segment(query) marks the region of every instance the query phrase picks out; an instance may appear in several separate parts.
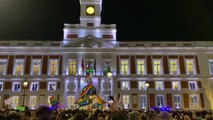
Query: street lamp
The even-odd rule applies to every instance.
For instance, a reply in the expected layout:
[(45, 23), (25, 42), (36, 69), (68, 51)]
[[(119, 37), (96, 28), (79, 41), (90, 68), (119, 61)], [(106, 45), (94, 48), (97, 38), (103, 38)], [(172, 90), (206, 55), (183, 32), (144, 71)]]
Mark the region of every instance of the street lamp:
[(110, 83), (110, 79), (112, 76), (112, 72), (109, 70), (107, 74), (107, 76), (109, 79), (109, 96), (111, 95), (110, 86), (111, 88)]
[(148, 97), (149, 94), (148, 93), (149, 83), (146, 81), (145, 85), (146, 87), (147, 101), (147, 109), (146, 116), (147, 120), (149, 120), (149, 95)]
[(26, 78), (23, 83), (22, 81), (22, 84), (24, 92), (23, 97), (23, 101), (22, 106), (24, 106), (25, 100), (25, 93), (26, 89), (28, 86), (29, 83)]

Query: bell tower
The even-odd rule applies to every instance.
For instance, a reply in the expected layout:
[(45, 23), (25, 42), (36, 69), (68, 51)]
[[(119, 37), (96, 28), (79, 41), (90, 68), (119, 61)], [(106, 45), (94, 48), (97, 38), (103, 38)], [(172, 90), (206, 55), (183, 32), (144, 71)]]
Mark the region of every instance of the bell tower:
[(101, 16), (102, 4), (102, 0), (80, 0), (80, 6), (81, 10), (80, 17), (80, 26), (85, 27), (89, 26), (92, 27), (99, 27), (101, 24)]

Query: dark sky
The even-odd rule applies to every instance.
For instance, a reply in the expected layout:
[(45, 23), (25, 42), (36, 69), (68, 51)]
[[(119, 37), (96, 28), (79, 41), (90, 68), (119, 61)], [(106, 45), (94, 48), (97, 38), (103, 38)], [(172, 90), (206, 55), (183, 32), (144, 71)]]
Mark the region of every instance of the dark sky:
[[(117, 38), (119, 41), (132, 40), (144, 41), (151, 40), (172, 40), (170, 41), (179, 40), (213, 40), (213, 0), (130, 0), (107, 0), (103, 0), (102, 23), (111, 24), (117, 24)], [(78, 0), (0, 0), (0, 40), (46, 40), (44, 39), (53, 40), (63, 40), (63, 23), (79, 23), (79, 11), (80, 9)]]

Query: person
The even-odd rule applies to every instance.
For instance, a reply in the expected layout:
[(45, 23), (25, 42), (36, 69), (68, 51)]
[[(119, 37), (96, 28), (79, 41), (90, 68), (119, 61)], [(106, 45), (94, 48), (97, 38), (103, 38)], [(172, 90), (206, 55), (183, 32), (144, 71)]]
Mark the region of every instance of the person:
[(163, 110), (160, 114), (160, 117), (159, 118), (163, 120), (170, 120), (170, 114), (168, 112), (164, 111)]
[(33, 119), (38, 120), (50, 120), (53, 118), (51, 118), (53, 114), (53, 113), (50, 109), (50, 108), (46, 106), (42, 106), (38, 108), (35, 112), (35, 118)]
[(18, 114), (17, 112), (12, 110), (13, 111), (10, 111), (8, 115), (7, 115), (5, 120), (21, 120), (21, 118)]
[(140, 120), (140, 113), (136, 111), (131, 111), (133, 112), (130, 112), (129, 116), (129, 120)]
[(113, 112), (112, 113), (110, 117), (109, 115), (109, 120), (129, 120), (127, 119), (129, 118), (124, 115), (126, 114), (120, 111), (115, 111)]
[(78, 112), (80, 113), (77, 113), (72, 117), (69, 119), (67, 120), (85, 120), (85, 118), (83, 114), (84, 113)]

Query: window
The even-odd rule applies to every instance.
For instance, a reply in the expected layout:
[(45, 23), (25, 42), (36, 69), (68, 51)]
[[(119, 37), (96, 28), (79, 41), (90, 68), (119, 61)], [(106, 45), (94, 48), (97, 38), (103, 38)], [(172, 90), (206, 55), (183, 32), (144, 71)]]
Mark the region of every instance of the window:
[(31, 75), (35, 76), (39, 76), (41, 73), (41, 60), (32, 60), (31, 73)]
[(7, 64), (7, 60), (0, 60), (0, 77), (2, 75), (6, 75)]
[(209, 60), (209, 65), (210, 71), (210, 75), (213, 75), (213, 60)]
[(128, 75), (129, 73), (129, 61), (127, 60), (121, 60), (121, 75)]
[(123, 99), (124, 109), (128, 109), (129, 107), (130, 100), (129, 99), (129, 95), (123, 95)]
[(141, 109), (146, 109), (147, 107), (147, 96), (145, 95), (141, 95)]
[(170, 75), (179, 75), (179, 69), (177, 60), (170, 60), (169, 63), (170, 71)]
[(146, 90), (147, 89), (145, 85), (146, 82), (144, 81), (139, 81), (138, 86), (139, 88), (137, 89), (142, 90)]
[(29, 108), (34, 110), (36, 108), (37, 104), (37, 96), (30, 96), (29, 104)]
[(13, 90), (11, 91), (18, 92), (21, 90), (21, 83), (19, 82), (13, 82)]
[(190, 80), (189, 85), (190, 90), (197, 90), (197, 85), (196, 81), (191, 81)]
[(11, 104), (11, 108), (13, 109), (17, 109), (16, 108), (19, 104), (19, 96), (12, 96)]
[(191, 95), (191, 103), (194, 107), (195, 106), (199, 105), (198, 100), (198, 96), (196, 95)]
[(24, 60), (15, 60), (14, 73), (13, 74), (17, 76), (23, 75), (24, 67)]
[(162, 95), (157, 95), (157, 104), (159, 108), (160, 106), (160, 108), (164, 106), (164, 96)]
[(137, 75), (145, 75), (145, 61), (143, 60), (137, 60)]
[(178, 81), (173, 81), (172, 84), (173, 91), (174, 89), (175, 91), (180, 90), (181, 86), (180, 88), (180, 82)]
[(32, 82), (31, 84), (30, 91), (38, 91), (38, 82)]
[(3, 82), (0, 82), (0, 91), (3, 91)]
[(181, 108), (181, 96), (179, 95), (174, 95), (174, 100), (175, 108), (177, 108), (177, 109)]
[(74, 109), (75, 105), (75, 96), (71, 95), (69, 96), (67, 96), (67, 107), (70, 109)]
[(154, 69), (153, 68), (154, 75), (162, 75), (162, 65), (161, 60), (154, 60), (153, 63), (153, 67)]
[(76, 75), (76, 61), (72, 60), (70, 60), (69, 63), (69, 75)]
[(74, 81), (70, 81), (65, 84), (67, 84), (66, 88), (67, 87), (66, 91), (76, 91), (76, 87), (77, 89), (76, 84)]
[(156, 90), (164, 90), (164, 86), (163, 81), (157, 81), (155, 82), (156, 88)]
[(48, 91), (55, 91), (56, 89), (56, 82), (48, 82)]
[(58, 60), (50, 60), (49, 69), (49, 74), (50, 76), (54, 76), (58, 75)]
[(122, 81), (122, 90), (124, 90), (125, 91), (130, 90), (130, 85), (129, 81)]
[(107, 76), (107, 74), (110, 69), (110, 60), (104, 60), (103, 63), (104, 63), (103, 70), (104, 70), (103, 73), (104, 71), (103, 75), (106, 76)]
[(195, 74), (195, 69), (194, 60), (186, 60), (186, 69), (187, 75), (195, 75), (196, 73)]

